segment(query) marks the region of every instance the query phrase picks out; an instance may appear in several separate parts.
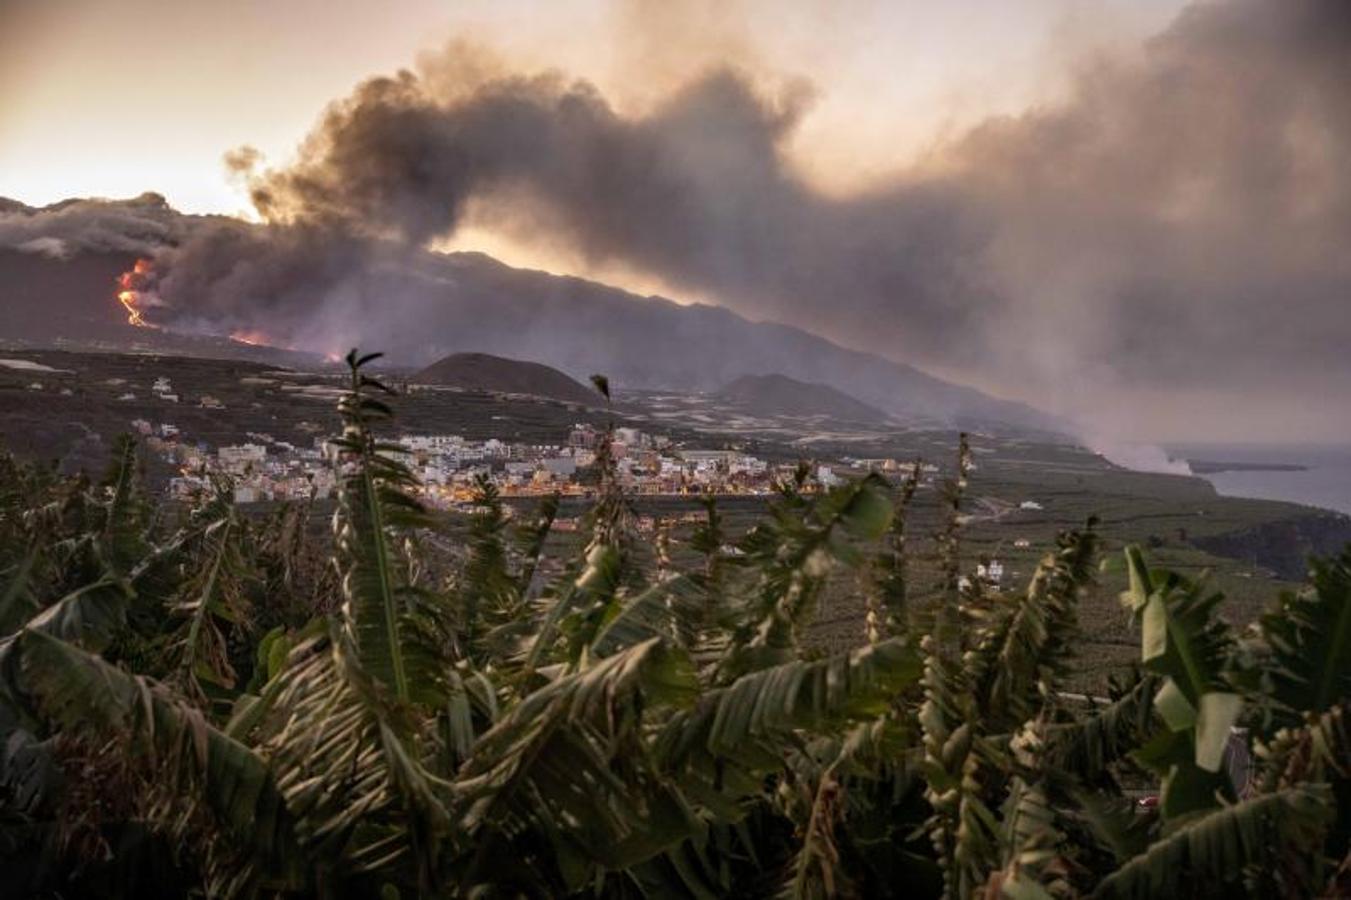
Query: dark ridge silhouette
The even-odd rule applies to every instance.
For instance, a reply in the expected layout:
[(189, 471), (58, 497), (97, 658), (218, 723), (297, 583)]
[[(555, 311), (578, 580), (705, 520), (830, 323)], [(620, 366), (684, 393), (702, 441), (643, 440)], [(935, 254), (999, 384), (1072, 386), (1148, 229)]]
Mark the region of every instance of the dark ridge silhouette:
[(802, 381), (778, 373), (774, 374), (741, 376), (714, 394), (717, 399), (755, 413), (774, 415), (809, 416), (827, 416), (839, 420), (878, 423), (887, 419), (886, 414), (877, 408), (862, 402), (829, 385)]
[(413, 382), (455, 387), (471, 390), (533, 395), (562, 401), (594, 405), (599, 401), (596, 393), (556, 369), (539, 363), (512, 359), (481, 353), (454, 353), (420, 371), (411, 378)]

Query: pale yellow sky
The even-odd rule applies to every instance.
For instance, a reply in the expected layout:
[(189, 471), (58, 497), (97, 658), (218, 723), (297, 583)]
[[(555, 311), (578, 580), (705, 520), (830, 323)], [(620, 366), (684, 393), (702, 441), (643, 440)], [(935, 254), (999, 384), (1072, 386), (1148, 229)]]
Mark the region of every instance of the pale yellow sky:
[(775, 87), (803, 78), (812, 84), (817, 100), (794, 141), (795, 158), (816, 182), (845, 189), (911, 162), (943, 134), (994, 112), (1012, 112), (1053, 100), (1072, 61), (1096, 46), (1134, 44), (1174, 15), (1180, 0), (966, 0), (962, 2), (844, 2), (579, 0), (571, 3), (512, 0), (389, 0), (377, 4), (320, 0), (0, 0), (0, 194), (38, 205), (73, 196), (131, 196), (154, 189), (183, 211), (245, 213), (244, 191), (227, 179), (220, 159), (227, 150), (247, 143), (262, 150), (270, 164), (284, 164), (325, 105), (367, 76), (413, 65), (418, 53), (459, 37), (481, 42), (516, 67), (557, 67), (595, 82), (615, 104), (635, 110), (712, 63), (731, 59)]

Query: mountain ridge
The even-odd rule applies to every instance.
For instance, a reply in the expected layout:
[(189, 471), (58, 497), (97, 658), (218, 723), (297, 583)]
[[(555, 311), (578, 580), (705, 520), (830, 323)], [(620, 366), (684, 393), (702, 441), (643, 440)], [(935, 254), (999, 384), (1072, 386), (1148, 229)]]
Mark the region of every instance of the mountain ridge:
[[(371, 261), (361, 282), (370, 287), (352, 315), (336, 316), (317, 298), (311, 315), (291, 320), (315, 332), (295, 343), (314, 353), (341, 353), (353, 345), (383, 350), (391, 363), (413, 371), (455, 352), (476, 352), (549, 365), (578, 380), (601, 371), (619, 388), (715, 391), (742, 376), (776, 372), (803, 382), (825, 385), (915, 426), (1046, 432), (1065, 431), (1065, 423), (1025, 404), (996, 398), (969, 387), (932, 376), (911, 365), (845, 347), (796, 326), (748, 319), (726, 308), (641, 295), (579, 277), (513, 267), (484, 253), (416, 251), (389, 262)], [(67, 201), (38, 209), (0, 200), (0, 245), (0, 333), (17, 338), (50, 341), (74, 335), (86, 340), (124, 341), (136, 338), (112, 296), (111, 273), (136, 259), (171, 250), (220, 218), (179, 214), (154, 194), (127, 201)], [(230, 330), (190, 311), (180, 317), (202, 333), (226, 334)], [(33, 238), (62, 249), (60, 254), (36, 252)], [(262, 226), (231, 220), (230, 227), (244, 234)], [(7, 267), (25, 269), (22, 280), (6, 276)], [(152, 321), (169, 311), (151, 309)], [(272, 341), (278, 348), (294, 341)]]

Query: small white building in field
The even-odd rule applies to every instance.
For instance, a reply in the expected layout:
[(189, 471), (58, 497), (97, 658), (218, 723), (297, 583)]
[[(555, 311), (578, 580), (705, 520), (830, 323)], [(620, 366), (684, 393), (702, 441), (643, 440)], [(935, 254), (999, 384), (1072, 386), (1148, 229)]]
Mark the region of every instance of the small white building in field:
[(988, 564), (984, 563), (978, 564), (976, 568), (976, 576), (988, 585), (997, 588), (1001, 584), (1004, 573), (1004, 565), (997, 560), (991, 560)]

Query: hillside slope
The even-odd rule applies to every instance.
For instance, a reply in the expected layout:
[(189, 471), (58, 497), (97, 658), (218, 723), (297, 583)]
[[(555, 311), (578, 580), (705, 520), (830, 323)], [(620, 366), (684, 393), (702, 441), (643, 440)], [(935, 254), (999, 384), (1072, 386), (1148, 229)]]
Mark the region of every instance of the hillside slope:
[[(637, 295), (588, 280), (511, 267), (481, 253), (427, 253), (365, 268), (355, 296), (345, 294), (335, 307), (322, 295), (300, 290), (286, 302), (306, 309), (292, 318), (299, 330), (277, 336), (274, 345), (339, 356), (352, 346), (383, 350), (391, 364), (416, 369), (455, 352), (473, 352), (538, 361), (580, 380), (597, 371), (609, 375), (616, 387), (713, 392), (743, 376), (774, 372), (799, 381), (827, 385), (910, 424), (1024, 432), (1065, 430), (1062, 422), (1024, 404), (1002, 400), (876, 355), (847, 349), (805, 330), (777, 323), (751, 321), (724, 308)], [(70, 337), (113, 343), (148, 337), (129, 328), (111, 293), (112, 276), (134, 258), (131, 247), (154, 258), (157, 248), (171, 248), (204, 219), (177, 214), (152, 195), (135, 200), (101, 205), (100, 253), (76, 252), (69, 241), (65, 257), (6, 251), (0, 273), (0, 326), (6, 339), (49, 342)], [(149, 318), (219, 335), (268, 326), (265, 320), (213, 325), (209, 308), (156, 308)], [(22, 217), (27, 224), (22, 236), (32, 242), (34, 210), (0, 206), (0, 226), (7, 217)], [(125, 206), (154, 225), (122, 233), (116, 215)], [(178, 300), (186, 307), (202, 294), (197, 288)], [(235, 221), (231, 227), (246, 232), (251, 226)]]
[(543, 364), (480, 353), (465, 353), (451, 354), (416, 373), (411, 380), (417, 383), (441, 385), (473, 390), (532, 395), (565, 401), (594, 405), (598, 398), (597, 394), (558, 370)]
[(714, 395), (720, 401), (760, 414), (797, 416), (828, 416), (838, 420), (876, 423), (887, 419), (886, 413), (870, 405), (857, 400), (829, 385), (801, 381), (779, 374), (742, 376), (724, 387)]

